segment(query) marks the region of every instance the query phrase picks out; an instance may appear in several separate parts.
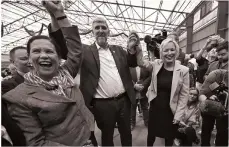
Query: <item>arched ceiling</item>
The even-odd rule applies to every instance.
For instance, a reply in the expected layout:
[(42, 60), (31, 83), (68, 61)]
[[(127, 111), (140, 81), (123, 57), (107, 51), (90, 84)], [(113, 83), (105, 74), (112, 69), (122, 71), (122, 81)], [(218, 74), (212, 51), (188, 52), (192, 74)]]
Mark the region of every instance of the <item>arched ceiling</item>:
[[(129, 0), (65, 0), (63, 3), (67, 15), (72, 24), (78, 25), (81, 34), (91, 29), (91, 23), (94, 18), (100, 16), (106, 19), (110, 28), (112, 36), (119, 33), (128, 35), (130, 30), (136, 30), (139, 34), (141, 38), (148, 34), (153, 35), (160, 33), (160, 30), (164, 29), (169, 32), (176, 28), (195, 7), (199, 4), (200, 0)], [(50, 22), (50, 18), (48, 14), (41, 4), (41, 0), (12, 0), (10, 1), (2, 0), (1, 5), (2, 38), (1, 39), (1, 50), (3, 54), (9, 52), (9, 50), (16, 46), (25, 45), (29, 37), (32, 37), (24, 30), (26, 29), (34, 32), (38, 32), (43, 24), (44, 28), (43, 29), (42, 34), (47, 35), (47, 27)], [(117, 44), (124, 46), (127, 38), (125, 35), (120, 35), (116, 37), (110, 37), (110, 43)], [(82, 42), (86, 44), (91, 44), (94, 40), (92, 33), (85, 35), (81, 35)]]

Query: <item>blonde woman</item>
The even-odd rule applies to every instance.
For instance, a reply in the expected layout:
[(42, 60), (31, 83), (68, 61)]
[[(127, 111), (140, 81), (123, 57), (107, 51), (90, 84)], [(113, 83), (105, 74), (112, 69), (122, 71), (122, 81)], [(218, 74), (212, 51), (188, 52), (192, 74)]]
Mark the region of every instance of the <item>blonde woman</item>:
[[(187, 105), (189, 89), (189, 73), (188, 68), (184, 66), (179, 64), (176, 60), (179, 54), (179, 47), (177, 43), (173, 39), (169, 38), (163, 41), (160, 46), (160, 58), (153, 61), (148, 61), (143, 59), (142, 54), (141, 47), (135, 43), (135, 45), (129, 44), (128, 49), (133, 51), (133, 47), (137, 53), (137, 60), (139, 66), (147, 69), (152, 72), (152, 76), (151, 83), (148, 89), (147, 95), (150, 105), (149, 114), (148, 131), (147, 146), (153, 146), (156, 137), (165, 138), (165, 146), (172, 146), (174, 138), (178, 125), (179, 121), (181, 120)], [(134, 33), (130, 36), (128, 42), (133, 42), (130, 40), (135, 40), (133, 36), (138, 34)]]

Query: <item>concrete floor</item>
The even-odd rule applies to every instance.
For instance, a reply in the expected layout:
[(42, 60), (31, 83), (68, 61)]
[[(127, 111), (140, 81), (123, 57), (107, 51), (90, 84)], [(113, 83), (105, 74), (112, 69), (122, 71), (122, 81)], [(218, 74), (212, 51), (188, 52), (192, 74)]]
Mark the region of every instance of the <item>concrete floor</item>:
[[(132, 132), (132, 146), (146, 146), (147, 144), (147, 137), (148, 131), (144, 124), (144, 122), (142, 118), (143, 117), (137, 117), (136, 123), (136, 127), (135, 128)], [(114, 136), (114, 145), (117, 146), (121, 146), (120, 136), (119, 133), (117, 129), (115, 129)], [(95, 135), (98, 143), (101, 147), (101, 132), (96, 126), (95, 133)], [(155, 146), (162, 146), (164, 144), (164, 140), (163, 139), (157, 138), (155, 142)]]
[[(132, 132), (132, 146), (147, 146), (147, 139), (148, 131), (144, 124), (143, 118), (137, 116), (136, 121), (136, 126), (134, 130)], [(114, 134), (114, 145), (117, 146), (121, 146), (120, 136), (117, 128), (116, 127)], [(101, 132), (96, 126), (95, 131), (95, 135), (98, 143), (101, 147)], [(154, 146), (164, 146), (164, 139), (160, 138), (156, 138), (156, 140)], [(211, 142), (211, 146), (214, 146), (214, 143), (216, 131), (213, 131), (212, 133)], [(200, 134), (199, 133), (198, 138), (200, 138)], [(195, 144), (196, 147), (200, 147), (200, 145), (196, 146)]]

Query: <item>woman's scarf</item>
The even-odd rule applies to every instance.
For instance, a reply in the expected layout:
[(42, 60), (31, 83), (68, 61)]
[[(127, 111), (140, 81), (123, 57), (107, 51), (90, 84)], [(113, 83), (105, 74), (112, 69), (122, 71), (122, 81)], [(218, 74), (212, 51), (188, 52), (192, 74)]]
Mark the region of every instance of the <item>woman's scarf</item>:
[(66, 98), (66, 95), (64, 91), (66, 88), (74, 86), (74, 81), (72, 77), (68, 71), (62, 68), (61, 67), (58, 71), (58, 75), (54, 77), (53, 78), (51, 81), (45, 81), (40, 78), (34, 71), (29, 72), (24, 75), (25, 83), (28, 84), (36, 86), (41, 86), (45, 88), (47, 90), (53, 93), (61, 96), (65, 96)]

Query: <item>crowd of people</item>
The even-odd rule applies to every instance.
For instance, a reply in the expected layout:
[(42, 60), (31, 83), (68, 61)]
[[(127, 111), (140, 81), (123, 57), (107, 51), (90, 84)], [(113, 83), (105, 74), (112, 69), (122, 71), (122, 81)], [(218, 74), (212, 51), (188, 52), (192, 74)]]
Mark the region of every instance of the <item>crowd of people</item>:
[[(154, 52), (150, 51), (149, 56), (144, 56), (138, 34), (134, 31), (129, 33), (126, 50), (119, 46), (107, 44), (110, 33), (109, 27), (105, 19), (99, 17), (92, 21), (92, 32), (96, 41), (90, 45), (82, 44), (77, 26), (71, 25), (61, 3), (57, 1), (42, 1), (43, 6), (48, 12), (51, 18), (51, 22), (48, 28), (49, 36), (39, 35), (31, 37), (28, 41), (26, 47), (20, 46), (13, 48), (9, 54), (11, 65), (9, 71), (4, 70), (2, 82), (2, 145), (11, 146), (99, 146), (95, 136), (95, 121), (101, 132), (101, 146), (114, 146), (113, 138), (115, 127), (119, 132), (122, 146), (132, 146), (132, 136), (131, 131), (135, 129), (137, 106), (142, 111), (144, 123), (148, 130), (147, 141), (147, 146), (153, 146), (157, 137), (163, 138), (165, 147), (175, 144), (181, 146), (191, 146), (199, 143), (203, 146), (210, 146), (212, 130), (216, 125), (217, 132), (215, 146), (228, 146), (228, 42), (217, 35), (210, 36), (203, 47), (196, 55), (183, 53), (178, 45), (179, 39), (176, 33), (171, 33), (161, 43), (159, 49), (160, 57), (155, 59)], [(80, 73), (80, 82), (79, 87), (73, 79)], [(197, 136), (197, 130), (200, 126), (202, 135)], [(10, 72), (11, 76), (5, 76)]]

